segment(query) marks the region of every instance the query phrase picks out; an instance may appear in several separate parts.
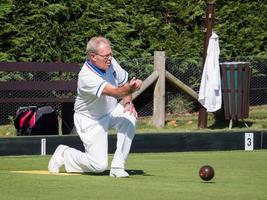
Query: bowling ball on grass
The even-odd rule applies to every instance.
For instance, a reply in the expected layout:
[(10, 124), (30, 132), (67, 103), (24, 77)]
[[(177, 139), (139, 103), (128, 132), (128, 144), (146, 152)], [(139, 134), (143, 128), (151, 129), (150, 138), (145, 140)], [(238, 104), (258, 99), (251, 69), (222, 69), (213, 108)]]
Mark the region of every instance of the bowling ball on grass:
[(200, 167), (199, 171), (199, 175), (201, 179), (205, 181), (209, 181), (214, 177), (215, 173), (214, 168), (209, 165), (205, 165), (201, 167)]

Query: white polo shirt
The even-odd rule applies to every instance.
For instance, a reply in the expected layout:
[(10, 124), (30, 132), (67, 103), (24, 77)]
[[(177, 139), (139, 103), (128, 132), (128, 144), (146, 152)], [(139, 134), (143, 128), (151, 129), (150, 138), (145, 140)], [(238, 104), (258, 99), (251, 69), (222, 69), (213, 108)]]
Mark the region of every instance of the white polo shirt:
[(122, 85), (126, 83), (128, 79), (128, 73), (123, 69), (121, 67), (113, 57), (112, 62), (109, 68), (105, 71), (101, 70), (92, 64), (87, 60), (82, 67), (81, 71), (79, 72), (78, 81), (77, 95), (74, 107), (75, 112), (84, 115), (93, 119), (98, 119), (107, 114), (111, 112), (116, 106), (119, 101), (115, 98), (110, 96), (102, 95), (102, 92), (106, 84), (110, 84), (117, 87)]

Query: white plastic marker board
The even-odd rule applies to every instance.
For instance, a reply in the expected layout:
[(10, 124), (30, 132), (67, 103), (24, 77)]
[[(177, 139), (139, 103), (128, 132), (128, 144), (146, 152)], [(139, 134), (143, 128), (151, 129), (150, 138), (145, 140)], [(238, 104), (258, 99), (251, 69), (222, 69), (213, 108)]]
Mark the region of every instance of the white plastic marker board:
[(46, 140), (47, 139), (43, 138), (41, 140), (41, 155), (46, 155)]
[(254, 133), (245, 133), (245, 149), (246, 151), (250, 151), (254, 150)]

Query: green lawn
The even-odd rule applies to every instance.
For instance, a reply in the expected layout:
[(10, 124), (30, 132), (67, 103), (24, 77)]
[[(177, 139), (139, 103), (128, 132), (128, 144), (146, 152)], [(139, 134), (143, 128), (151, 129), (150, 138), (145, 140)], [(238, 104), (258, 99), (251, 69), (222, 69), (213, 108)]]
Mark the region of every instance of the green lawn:
[(151, 125), (151, 117), (144, 117), (140, 118), (137, 124), (137, 133), (143, 133), (154, 132), (152, 133), (161, 132), (213, 132), (224, 131), (228, 132), (253, 131), (267, 130), (267, 105), (263, 105), (261, 106), (251, 106), (250, 111), (249, 118), (244, 120), (249, 127), (247, 128), (244, 123), (240, 119), (240, 123), (233, 123), (233, 126), (231, 130), (229, 130), (229, 120), (220, 119), (215, 117), (214, 113), (208, 113), (207, 128), (201, 129), (198, 128), (198, 112), (194, 113), (188, 113), (173, 115), (166, 115), (166, 123), (164, 128), (156, 128)]
[[(1, 182), (0, 187), (0, 200), (31, 200), (35, 199), (42, 200), (54, 199), (75, 200), (91, 199), (140, 200), (166, 200), (170, 199), (191, 200), (216, 200), (262, 200), (267, 199), (267, 150), (249, 152), (241, 151), (209, 152), (163, 153), (137, 154), (130, 154), (127, 167), (132, 177), (124, 179), (117, 179), (107, 176), (108, 172), (98, 175), (60, 176), (28, 174), (15, 173), (10, 171), (33, 170), (46, 170), (49, 156), (4, 156), (0, 157), (0, 178)], [(205, 164), (209, 164), (213, 166), (215, 170), (215, 178), (209, 182), (203, 182), (198, 176), (198, 169)]]

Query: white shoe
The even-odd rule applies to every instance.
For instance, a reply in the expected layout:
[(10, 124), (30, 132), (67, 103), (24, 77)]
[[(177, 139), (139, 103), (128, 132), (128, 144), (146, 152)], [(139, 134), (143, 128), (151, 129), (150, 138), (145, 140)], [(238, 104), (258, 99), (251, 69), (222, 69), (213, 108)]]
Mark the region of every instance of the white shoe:
[(129, 175), (124, 169), (120, 168), (111, 168), (110, 172), (110, 176), (112, 177), (121, 178), (125, 178), (129, 177)]
[(48, 169), (51, 174), (55, 174), (59, 173), (59, 171), (60, 167), (64, 165), (64, 154), (63, 156), (64, 151), (69, 147), (65, 145), (59, 145), (56, 149), (54, 153), (50, 159), (49, 161), (48, 168)]

